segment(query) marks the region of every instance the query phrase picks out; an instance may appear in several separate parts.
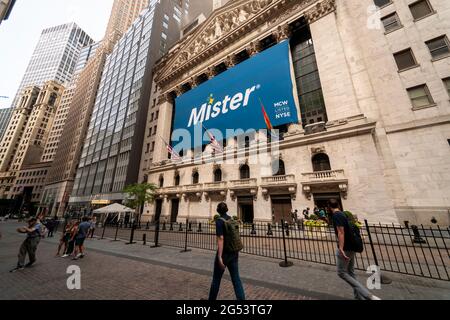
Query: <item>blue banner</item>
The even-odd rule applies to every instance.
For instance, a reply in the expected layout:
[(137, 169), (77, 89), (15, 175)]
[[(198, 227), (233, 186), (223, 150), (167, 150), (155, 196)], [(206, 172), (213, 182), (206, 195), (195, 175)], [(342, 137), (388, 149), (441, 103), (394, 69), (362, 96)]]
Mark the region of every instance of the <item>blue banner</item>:
[(236, 135), (231, 129), (253, 130), (269, 129), (286, 124), (299, 122), (297, 109), (294, 102), (290, 60), (289, 41), (284, 41), (278, 45), (274, 46), (203, 83), (196, 88), (178, 97), (175, 101), (174, 133), (172, 137), (174, 143), (187, 138), (179, 129), (183, 129), (189, 132), (191, 147), (198, 147), (211, 141), (204, 137), (205, 129), (214, 134), (218, 140)]

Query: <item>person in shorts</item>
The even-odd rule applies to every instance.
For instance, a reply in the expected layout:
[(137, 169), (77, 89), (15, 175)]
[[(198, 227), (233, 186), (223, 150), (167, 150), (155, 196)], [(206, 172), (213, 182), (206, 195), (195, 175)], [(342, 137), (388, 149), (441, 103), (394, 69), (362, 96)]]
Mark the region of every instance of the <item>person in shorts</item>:
[(91, 227), (90, 219), (87, 217), (83, 217), (81, 222), (78, 227), (78, 231), (76, 236), (75, 239), (75, 247), (74, 256), (73, 260), (79, 260), (77, 259), (82, 258), (85, 256), (84, 251), (84, 242), (87, 237), (89, 231)]

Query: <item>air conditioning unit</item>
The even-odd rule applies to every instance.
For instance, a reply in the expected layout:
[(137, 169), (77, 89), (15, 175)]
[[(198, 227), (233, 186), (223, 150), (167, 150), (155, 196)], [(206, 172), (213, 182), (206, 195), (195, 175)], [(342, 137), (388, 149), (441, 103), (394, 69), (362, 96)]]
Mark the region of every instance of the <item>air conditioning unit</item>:
[(305, 128), (305, 135), (310, 134), (326, 131), (326, 123), (324, 122), (317, 122), (315, 123), (306, 125)]

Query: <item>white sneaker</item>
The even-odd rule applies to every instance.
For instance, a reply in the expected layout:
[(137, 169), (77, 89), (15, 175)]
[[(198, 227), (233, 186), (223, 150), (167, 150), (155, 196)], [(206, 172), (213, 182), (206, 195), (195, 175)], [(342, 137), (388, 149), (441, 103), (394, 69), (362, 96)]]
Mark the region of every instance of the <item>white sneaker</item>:
[(69, 257), (69, 255), (67, 254), (65, 254), (60, 257), (64, 258)]
[(382, 300), (382, 299), (374, 295), (372, 295), (371, 300)]

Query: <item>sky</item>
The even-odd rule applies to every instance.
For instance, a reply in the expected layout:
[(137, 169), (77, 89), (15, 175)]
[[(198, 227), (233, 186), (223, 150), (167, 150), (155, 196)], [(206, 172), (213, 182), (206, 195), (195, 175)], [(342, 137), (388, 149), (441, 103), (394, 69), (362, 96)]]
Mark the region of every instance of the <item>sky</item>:
[(10, 99), (0, 98), (0, 108), (10, 107), (29, 61), (43, 29), (70, 22), (75, 22), (96, 41), (101, 40), (104, 34), (112, 6), (114, 0), (17, 0), (9, 18), (0, 24), (0, 96), (6, 96)]

